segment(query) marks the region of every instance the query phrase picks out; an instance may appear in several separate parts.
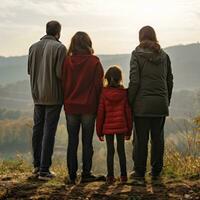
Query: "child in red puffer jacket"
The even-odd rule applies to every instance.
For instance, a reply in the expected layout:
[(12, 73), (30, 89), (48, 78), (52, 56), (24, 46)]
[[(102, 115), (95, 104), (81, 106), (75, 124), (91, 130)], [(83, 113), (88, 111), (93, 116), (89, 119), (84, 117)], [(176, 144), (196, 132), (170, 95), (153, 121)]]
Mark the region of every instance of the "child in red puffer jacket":
[(107, 183), (112, 183), (115, 181), (114, 174), (114, 154), (115, 150), (114, 143), (114, 137), (116, 134), (117, 144), (117, 150), (119, 158), (121, 174), (121, 182), (127, 182), (126, 158), (125, 151), (124, 140), (129, 140), (131, 136), (132, 128), (132, 115), (131, 110), (128, 103), (127, 90), (123, 88), (122, 81), (122, 73), (119, 67), (114, 66), (109, 68), (105, 75), (105, 79), (106, 85), (103, 90), (101, 96), (99, 105), (98, 110), (96, 125), (97, 134), (100, 141), (104, 141), (104, 135), (105, 135), (107, 147), (107, 172), (108, 170), (107, 179)]

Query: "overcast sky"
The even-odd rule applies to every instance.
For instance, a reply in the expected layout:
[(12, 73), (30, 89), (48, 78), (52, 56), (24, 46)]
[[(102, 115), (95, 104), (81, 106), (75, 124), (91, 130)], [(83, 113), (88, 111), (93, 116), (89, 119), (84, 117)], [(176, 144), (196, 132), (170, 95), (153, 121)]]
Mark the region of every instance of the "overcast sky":
[(61, 41), (68, 47), (71, 38), (76, 31), (86, 31), (91, 37), (96, 54), (130, 53), (134, 47), (138, 44), (138, 32), (141, 27), (145, 25), (150, 25), (155, 28), (159, 42), (164, 47), (180, 44), (185, 44), (198, 42), (200, 37), (200, 0), (1, 0), (0, 5), (0, 55), (5, 56), (23, 55), (27, 54), (29, 46), (40, 39), (45, 33), (45, 26), (47, 21), (52, 20), (58, 20), (62, 25)]

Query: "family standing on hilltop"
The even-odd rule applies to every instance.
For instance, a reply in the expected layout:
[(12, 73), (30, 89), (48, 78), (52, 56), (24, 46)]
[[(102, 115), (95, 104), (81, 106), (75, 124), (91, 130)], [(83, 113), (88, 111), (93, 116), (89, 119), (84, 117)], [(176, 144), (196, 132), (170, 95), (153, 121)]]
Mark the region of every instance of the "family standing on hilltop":
[(163, 167), (164, 141), (164, 129), (165, 119), (168, 114), (173, 85), (173, 78), (170, 59), (160, 46), (157, 40), (155, 31), (152, 27), (148, 26), (143, 27), (139, 32), (139, 44), (132, 53), (130, 63), (129, 85), (127, 90), (123, 85), (122, 74), (121, 69), (115, 65), (111, 66), (104, 75), (103, 68), (99, 58), (94, 53), (91, 40), (87, 33), (83, 32), (78, 32), (73, 36), (68, 50), (59, 40), (61, 29), (60, 23), (56, 21), (49, 21), (46, 26), (46, 35), (30, 47), (28, 59), (28, 73), (30, 76), (32, 95), (34, 102), (34, 117), (33, 134), (32, 138), (34, 174), (41, 180), (48, 180), (56, 176), (49, 170), (51, 165), (56, 131), (63, 103), (64, 106), (68, 136), (67, 159), (68, 176), (67, 183), (72, 184), (76, 184), (78, 167), (77, 152), (79, 141), (79, 133), (81, 127), (82, 139), (82, 165), (81, 182), (95, 181), (99, 178), (94, 176), (91, 171), (92, 166), (93, 148), (93, 137), (96, 121), (96, 131), (100, 142), (106, 140), (107, 148), (107, 174), (106, 181), (111, 184), (115, 182), (114, 169), (114, 151), (115, 153), (114, 141), (115, 135), (117, 142), (117, 152), (119, 157), (120, 169), (120, 179), (122, 183), (127, 182), (127, 176), (125, 146), (125, 140), (129, 140), (133, 131), (133, 161), (134, 165), (133, 170), (130, 175), (130, 179), (144, 179), (145, 175), (148, 150), (148, 146), (149, 134), (151, 137), (151, 175), (153, 179), (159, 178)]

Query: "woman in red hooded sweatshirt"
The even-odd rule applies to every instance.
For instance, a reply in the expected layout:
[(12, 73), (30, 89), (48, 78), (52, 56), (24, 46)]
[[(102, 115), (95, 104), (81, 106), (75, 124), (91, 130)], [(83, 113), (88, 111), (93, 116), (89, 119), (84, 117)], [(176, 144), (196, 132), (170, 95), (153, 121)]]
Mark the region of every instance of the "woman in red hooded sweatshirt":
[(114, 145), (114, 140), (115, 134), (117, 141), (117, 150), (119, 158), (121, 174), (121, 182), (126, 182), (127, 180), (126, 159), (124, 143), (124, 139), (129, 140), (131, 135), (132, 129), (132, 115), (131, 110), (128, 103), (127, 90), (123, 87), (122, 82), (122, 71), (116, 66), (114, 66), (109, 68), (105, 75), (106, 85), (102, 92), (98, 109), (97, 122), (96, 124), (97, 134), (101, 142), (104, 140), (104, 134), (106, 138), (107, 150), (107, 170), (108, 172), (107, 177), (107, 181), (110, 185), (115, 181), (114, 174), (114, 154), (115, 150)]
[(93, 55), (94, 52), (92, 46), (92, 42), (90, 38), (87, 33), (83, 32), (77, 32), (72, 38), (68, 53), (64, 63), (63, 72), (64, 105), (65, 112), (66, 116), (68, 136), (67, 163), (69, 176), (68, 183), (75, 184), (77, 176), (78, 163), (77, 158), (77, 151), (79, 140), (79, 132), (81, 126), (82, 132), (82, 159), (83, 165), (81, 177), (82, 182), (90, 181), (95, 180), (95, 176), (91, 174), (92, 162), (93, 151), (93, 147), (92, 143), (96, 116), (99, 99), (103, 85), (102, 83), (103, 75), (103, 69), (100, 61), (98, 57)]

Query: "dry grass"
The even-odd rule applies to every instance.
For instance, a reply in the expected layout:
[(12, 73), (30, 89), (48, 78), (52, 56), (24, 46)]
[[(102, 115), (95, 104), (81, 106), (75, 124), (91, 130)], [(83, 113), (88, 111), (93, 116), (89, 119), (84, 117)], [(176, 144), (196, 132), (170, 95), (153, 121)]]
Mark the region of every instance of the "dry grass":
[[(181, 147), (176, 144), (175, 140), (171, 139), (166, 141), (165, 156), (165, 160), (164, 175), (171, 178), (174, 177), (200, 177), (200, 117), (195, 119), (194, 120), (194, 127), (192, 131), (186, 131), (179, 134), (178, 138), (177, 138), (182, 145)], [(30, 163), (20, 155), (16, 155), (18, 156), (13, 160), (0, 160), (0, 175), (10, 174), (19, 172), (23, 173), (30, 172), (32, 167)], [(64, 178), (67, 174), (65, 157), (61, 156), (55, 156), (53, 163), (52, 170), (55, 171), (59, 178)], [(98, 151), (94, 157), (94, 169), (95, 173), (106, 173), (105, 158), (105, 151)], [(128, 166), (132, 166), (132, 159), (127, 159)], [(133, 148), (131, 143), (127, 146), (130, 148)], [(128, 150), (129, 154), (133, 151)], [(118, 159), (117, 164), (118, 166)], [(131, 156), (132, 155), (126, 155)]]
[(193, 131), (187, 131), (183, 133), (180, 133), (178, 139), (181, 141), (182, 145), (182, 150), (178, 147), (172, 139), (168, 141), (167, 140), (165, 155), (165, 173), (171, 176), (199, 176), (200, 178), (200, 117), (197, 118), (193, 120), (195, 127), (191, 130)]

